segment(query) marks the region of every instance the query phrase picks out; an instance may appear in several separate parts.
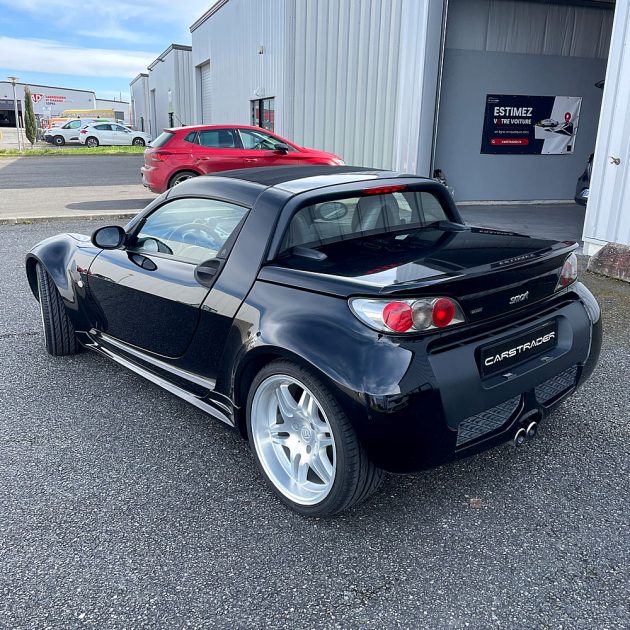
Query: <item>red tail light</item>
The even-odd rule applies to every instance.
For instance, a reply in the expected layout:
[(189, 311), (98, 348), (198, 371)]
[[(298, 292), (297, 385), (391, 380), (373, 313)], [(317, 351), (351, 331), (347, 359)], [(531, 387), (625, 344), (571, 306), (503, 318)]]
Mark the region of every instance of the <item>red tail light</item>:
[(388, 304), (383, 308), (382, 318), (384, 323), (392, 330), (399, 332), (407, 332), (413, 325), (413, 318), (412, 320), (413, 311), (412, 307), (408, 304), (404, 302), (393, 302)]
[(363, 195), (381, 195), (401, 191), (407, 188), (407, 186), (402, 184), (400, 185), (395, 185), (367, 188), (363, 190)]
[(83, 129), (78, 133), (82, 134), (86, 134), (87, 132), (87, 130), (85, 129)]
[(168, 156), (172, 155), (172, 153), (168, 151), (155, 151), (148, 156), (152, 159), (152, 160), (160, 162), (165, 160)]
[(454, 302), (447, 298), (440, 298), (433, 304), (432, 315), (433, 324), (437, 327), (442, 328), (447, 326), (454, 320), (456, 309)]
[(370, 327), (381, 332), (397, 333), (402, 334), (422, 332), (446, 327), (464, 322), (465, 318), (462, 309), (456, 301), (446, 297), (429, 297), (425, 298), (393, 301), (378, 299), (372, 299), (354, 298), (349, 301), (350, 308), (357, 318)]

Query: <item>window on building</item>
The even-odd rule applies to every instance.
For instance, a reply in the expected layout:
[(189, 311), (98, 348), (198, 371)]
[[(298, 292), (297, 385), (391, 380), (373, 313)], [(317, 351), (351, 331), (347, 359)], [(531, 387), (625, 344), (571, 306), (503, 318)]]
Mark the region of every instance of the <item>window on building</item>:
[(274, 131), (275, 115), (275, 111), (274, 98), (265, 98), (251, 101), (252, 125), (260, 127), (269, 131)]

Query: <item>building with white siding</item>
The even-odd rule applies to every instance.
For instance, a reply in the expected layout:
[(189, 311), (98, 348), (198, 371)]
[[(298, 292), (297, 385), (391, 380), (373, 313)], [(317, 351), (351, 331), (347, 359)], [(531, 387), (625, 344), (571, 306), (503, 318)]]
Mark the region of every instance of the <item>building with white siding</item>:
[[(271, 129), (299, 144), (340, 154), (347, 163), (394, 169), (428, 175), (441, 168), (455, 190), (456, 200), (471, 202), (571, 202), (578, 178), (595, 148), (592, 193), (587, 210), (584, 236), (586, 252), (592, 253), (608, 240), (630, 244), (630, 141), (630, 57), (625, 43), (630, 26), (629, 3), (609, 0), (311, 0), (219, 0), (191, 26), (194, 120), (202, 124), (255, 124)], [(569, 98), (580, 101), (579, 115), (574, 119), (575, 134), (563, 153), (493, 154), (481, 149), (488, 98), (494, 94), (526, 98)], [(606, 77), (604, 92), (594, 86)]]
[[(157, 137), (164, 128), (190, 124), (195, 121), (192, 96), (193, 90), (193, 75), (191, 59), (191, 47), (178, 44), (172, 44), (148, 66), (146, 85), (148, 102), (148, 125), (146, 129), (153, 137)], [(140, 93), (143, 79), (135, 80), (138, 85)]]
[(130, 104), (125, 101), (113, 99), (104, 99), (96, 98), (96, 109), (104, 109), (102, 110), (110, 109), (114, 111), (115, 119), (120, 121), (124, 121), (126, 125), (131, 122), (130, 115)]
[(130, 122), (131, 126), (138, 130), (148, 132), (149, 126), (149, 100), (148, 73), (140, 73), (130, 82)]

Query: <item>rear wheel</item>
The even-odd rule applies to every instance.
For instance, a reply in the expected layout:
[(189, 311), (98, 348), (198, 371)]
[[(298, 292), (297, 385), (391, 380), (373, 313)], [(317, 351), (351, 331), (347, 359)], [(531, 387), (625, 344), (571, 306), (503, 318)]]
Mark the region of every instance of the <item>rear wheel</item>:
[(86, 140), (86, 145), (91, 148), (95, 148), (99, 146), (99, 142), (97, 138), (95, 137), (88, 137)]
[(65, 140), (63, 137), (63, 136), (58, 135), (53, 137), (53, 144), (55, 144), (57, 146), (62, 146), (65, 144)]
[(63, 356), (77, 353), (80, 348), (76, 338), (74, 327), (68, 316), (62, 299), (50, 275), (42, 265), (38, 264), (36, 270), (39, 296), (40, 310), (47, 352), (54, 356)]
[(251, 447), (259, 468), (272, 489), (282, 501), (299, 513), (308, 516), (330, 516), (357, 504), (376, 490), (382, 479), (383, 473), (371, 463), (359, 442), (348, 418), (326, 386), (306, 370), (288, 361), (275, 361), (261, 370), (252, 383), (247, 404), (247, 428)]
[(169, 188), (171, 188), (182, 182), (192, 178), (198, 176), (198, 174), (192, 171), (182, 171), (177, 173), (173, 176), (169, 182)]
[(145, 146), (145, 142), (144, 139), (137, 137), (138, 138), (134, 138), (132, 144), (135, 146)]

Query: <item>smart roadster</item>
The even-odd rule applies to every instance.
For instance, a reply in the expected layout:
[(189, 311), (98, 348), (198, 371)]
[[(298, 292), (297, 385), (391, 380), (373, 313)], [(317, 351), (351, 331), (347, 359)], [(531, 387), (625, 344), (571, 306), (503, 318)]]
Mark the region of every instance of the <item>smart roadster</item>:
[(32, 292), (40, 303), (46, 349), (53, 356), (70, 355), (84, 348), (100, 353), (239, 430), (248, 441), (261, 473), (277, 496), (300, 514), (315, 516), (333, 515), (367, 498), (378, 486), (384, 471), (403, 473), (421, 470), (513, 440), (518, 445), (536, 433), (539, 423), (593, 371), (601, 346), (600, 308), (594, 298), (577, 279), (576, 245), (464, 225), (448, 191), (439, 182), (410, 175), (351, 167), (303, 166), (247, 169), (191, 179), (162, 194), (123, 228), (115, 225), (99, 228), (91, 236), (64, 234), (42, 241), (26, 257), (26, 271)]

